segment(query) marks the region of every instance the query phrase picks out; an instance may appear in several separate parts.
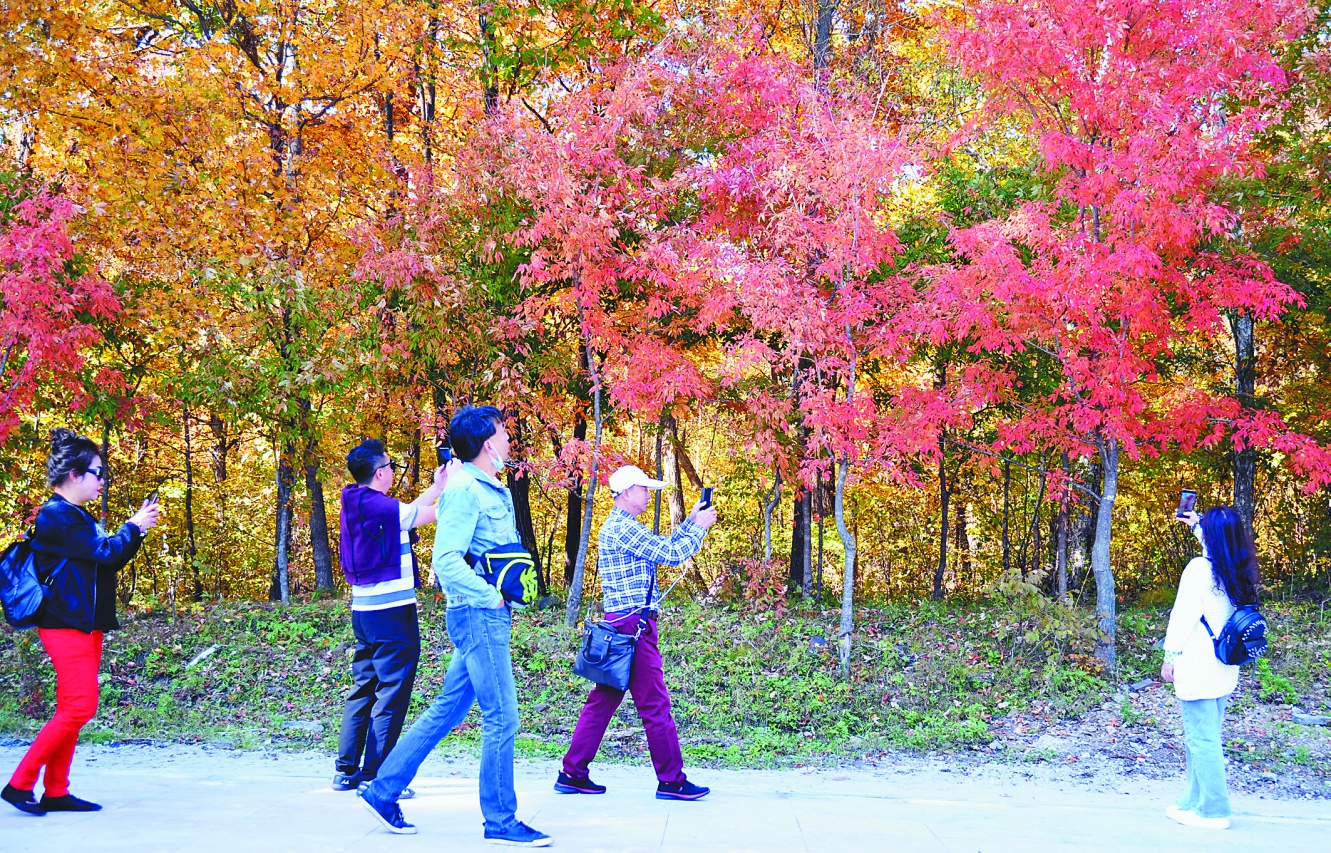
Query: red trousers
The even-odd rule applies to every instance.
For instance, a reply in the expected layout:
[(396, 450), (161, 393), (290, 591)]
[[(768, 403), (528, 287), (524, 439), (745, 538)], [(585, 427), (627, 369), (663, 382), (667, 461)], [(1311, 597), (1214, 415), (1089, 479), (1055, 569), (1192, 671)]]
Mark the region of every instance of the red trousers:
[(99, 697), (98, 673), (102, 654), (103, 634), (100, 630), (87, 633), (72, 629), (38, 629), (40, 638), (53, 663), (57, 678), (57, 702), (55, 715), (43, 728), (23, 758), (9, 783), (20, 790), (33, 790), (41, 770), (45, 766), (44, 794), (53, 797), (69, 793), (69, 772), (80, 730), (96, 714)]

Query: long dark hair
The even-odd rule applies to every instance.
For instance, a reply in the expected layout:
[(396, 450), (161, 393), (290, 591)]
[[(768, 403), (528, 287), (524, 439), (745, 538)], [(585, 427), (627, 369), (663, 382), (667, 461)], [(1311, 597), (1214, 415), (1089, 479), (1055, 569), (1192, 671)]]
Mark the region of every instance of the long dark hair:
[(1202, 517), (1200, 523), (1216, 586), (1224, 591), (1234, 605), (1257, 603), (1259, 578), (1258, 563), (1253, 541), (1237, 512), (1230, 505), (1209, 508)]
[(101, 448), (93, 441), (64, 428), (56, 428), (50, 432), (50, 449), (46, 463), (48, 485), (53, 488), (62, 484), (71, 473), (80, 476), (85, 475), (95, 460), (101, 460)]

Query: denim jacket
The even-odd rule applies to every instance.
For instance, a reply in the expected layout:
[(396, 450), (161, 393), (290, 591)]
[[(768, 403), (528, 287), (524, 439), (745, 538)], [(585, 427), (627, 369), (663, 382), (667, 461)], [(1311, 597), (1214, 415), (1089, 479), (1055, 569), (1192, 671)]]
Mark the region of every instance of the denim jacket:
[(477, 558), (490, 548), (519, 542), (512, 498), (508, 488), (468, 461), (449, 483), (439, 500), (432, 566), (451, 608), (466, 606), (489, 608), (497, 607), (503, 600), (502, 595), (476, 573), (463, 556), (468, 553)]

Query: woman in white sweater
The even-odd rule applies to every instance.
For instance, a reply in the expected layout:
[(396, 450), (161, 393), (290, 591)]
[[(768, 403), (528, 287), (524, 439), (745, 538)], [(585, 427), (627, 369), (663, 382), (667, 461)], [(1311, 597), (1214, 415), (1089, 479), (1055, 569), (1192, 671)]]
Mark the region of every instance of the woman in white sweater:
[(1221, 734), (1224, 710), (1238, 682), (1239, 667), (1222, 663), (1215, 654), (1211, 633), (1219, 634), (1238, 604), (1257, 602), (1258, 570), (1254, 545), (1235, 509), (1226, 506), (1211, 508), (1201, 517), (1189, 512), (1180, 517), (1202, 541), (1203, 555), (1190, 561), (1183, 571), (1164, 642), (1165, 660), (1161, 672), (1162, 680), (1173, 683), (1181, 705), (1184, 727), (1188, 788), (1181, 800), (1165, 809), (1167, 815), (1181, 824), (1222, 830), (1229, 827), (1230, 804), (1227, 792)]

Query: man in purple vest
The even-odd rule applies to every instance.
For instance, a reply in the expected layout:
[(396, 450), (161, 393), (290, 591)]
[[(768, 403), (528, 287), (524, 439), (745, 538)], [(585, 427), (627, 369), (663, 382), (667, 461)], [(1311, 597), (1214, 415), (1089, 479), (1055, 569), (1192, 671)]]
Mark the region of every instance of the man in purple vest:
[(333, 789), (350, 791), (374, 779), (381, 764), (399, 738), (406, 717), (420, 653), (420, 643), (415, 590), (421, 585), (418, 566), (412, 547), (417, 538), (414, 528), (436, 522), (436, 503), (447, 482), (448, 472), (443, 466), (435, 470), (432, 485), (410, 505), (388, 497), (396, 466), (379, 440), (366, 439), (348, 454), (347, 465), (355, 484), (344, 487), (341, 497), (341, 564), (352, 593), (351, 605), (355, 650), (353, 660), (353, 688), (345, 703)]

